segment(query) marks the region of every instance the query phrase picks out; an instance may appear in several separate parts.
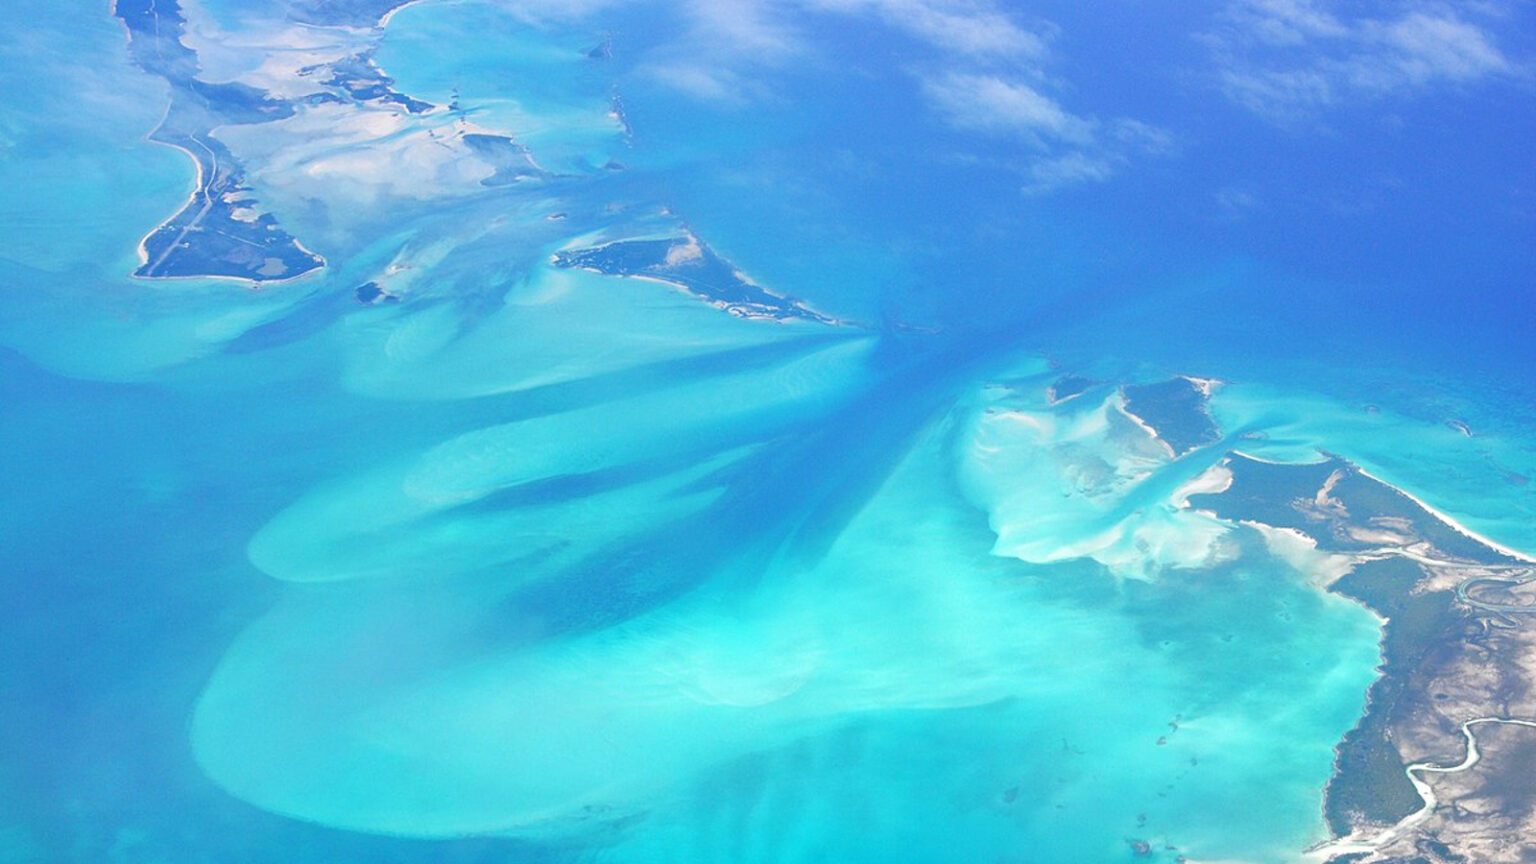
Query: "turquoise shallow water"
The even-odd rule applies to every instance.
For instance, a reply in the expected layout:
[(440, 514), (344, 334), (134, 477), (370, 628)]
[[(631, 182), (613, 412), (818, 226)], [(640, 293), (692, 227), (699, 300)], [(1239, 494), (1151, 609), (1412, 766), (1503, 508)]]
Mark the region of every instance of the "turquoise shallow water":
[[(802, 19), (815, 47), (784, 55), (762, 42), (733, 82), (752, 98), (698, 99), (675, 88), (680, 60), (736, 65), (675, 9), (557, 10), (435, 1), (400, 10), (384, 33), (325, 31), (315, 44), (370, 47), (400, 93), (463, 110), (410, 117), (313, 104), (286, 121), (220, 130), (266, 207), (331, 266), (292, 284), (130, 280), (138, 240), (184, 202), (192, 163), (143, 139), (164, 111), (164, 89), (130, 65), (115, 19), (68, 31), (74, 54), (46, 51), (67, 32), (29, 23), (2, 66), (8, 84), (80, 113), (6, 106), (0, 324), (3, 581), (11, 602), (0, 660), (9, 700), (0, 720), (0, 859), (24, 861), (1124, 861), (1145, 841), (1152, 860), (1292, 861), (1324, 835), (1321, 801), (1336, 741), (1357, 720), (1377, 662), (1378, 621), (1316, 585), (1325, 563), (1177, 506), (1180, 488), (1221, 456), (1219, 446), (1176, 460), (1122, 414), (1112, 385), (1051, 407), (1044, 390), (1063, 369), (1118, 382), (1187, 373), (1222, 377), (1211, 408), (1224, 431), (1263, 431), (1243, 449), (1282, 461), (1336, 451), (1505, 545), (1536, 549), (1529, 320), (1486, 310), (1531, 308), (1518, 278), (1490, 297), (1487, 271), (1468, 266), (1476, 303), (1429, 279), (1383, 293), (1384, 269), (1350, 282), (1329, 265), (1231, 233), (1177, 243), (1132, 215), (1155, 203), (1181, 215), (1196, 201), (1152, 176), (1037, 198), (996, 167), (1016, 143), (976, 140), (934, 121), (912, 81), (938, 59), (906, 32), (864, 18)], [(688, 229), (763, 285), (861, 324), (841, 327), (735, 318), (669, 285), (548, 266), (557, 249)], [(280, 7), (186, 3), (209, 69), (258, 69), (241, 58), (299, 40)], [(516, 137), (546, 175), (500, 187), (473, 157), (440, 155), (467, 125)], [(1117, 96), (1085, 86), (1083, 110), (1111, 117)], [(353, 289), (371, 280), (399, 302), (358, 304)], [(1518, 267), (1529, 248), (1499, 248)]]

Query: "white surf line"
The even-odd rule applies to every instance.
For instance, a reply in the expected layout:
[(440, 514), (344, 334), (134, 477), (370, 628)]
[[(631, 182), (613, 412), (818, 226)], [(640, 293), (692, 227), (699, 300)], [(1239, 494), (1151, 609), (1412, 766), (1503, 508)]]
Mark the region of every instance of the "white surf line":
[(383, 30), (387, 28), (392, 18), (399, 12), (409, 7), (425, 1), (423, 0), (409, 0), (400, 5), (391, 9), (384, 13), (373, 27), (378, 30)]
[[(163, 117), (161, 124), (144, 137), (147, 142), (177, 149), (193, 161), (197, 174), (194, 188), (183, 206), (141, 238), (137, 247), (142, 269), (146, 268), (150, 271), (160, 268), (194, 226), (200, 224), (214, 203), (208, 189), (217, 176), (218, 154), (192, 134), (187, 136), (210, 154), (213, 161), (213, 177), (205, 182), (202, 161), (190, 150), (174, 142), (158, 140), (152, 137), (164, 123)], [(291, 241), (298, 250), (319, 262), (318, 266), (292, 276), (276, 279), (255, 279), (250, 277), (213, 274), (158, 275), (148, 271), (143, 277), (135, 274), (133, 278), (149, 280), (192, 280), (207, 279), (243, 282), (262, 287), (290, 282), (326, 268), (329, 264), (325, 257), (305, 247), (299, 239), (289, 235)], [(151, 265), (146, 244), (150, 238), (170, 224), (183, 212), (197, 202), (200, 192), (205, 201), (204, 205), (166, 250)], [(169, 104), (166, 111), (167, 118), (170, 110)], [(260, 245), (241, 240), (252, 245)]]
[(1460, 725), (1467, 742), (1466, 755), (1460, 763), (1448, 766), (1430, 762), (1413, 763), (1405, 767), (1405, 774), (1425, 803), (1423, 807), (1373, 838), (1362, 840), (1352, 840), (1347, 837), (1307, 849), (1308, 857), (1316, 856), (1321, 860), (1340, 854), (1374, 852), (1409, 832), (1428, 819), (1440, 805), (1432, 787), (1418, 776), (1419, 772), (1448, 774), (1461, 772), (1475, 766), (1482, 757), (1471, 727), (1482, 724), (1516, 725), (1536, 729), (1536, 721), (1517, 718), (1484, 717), (1468, 720)]
[(1536, 564), (1536, 558), (1501, 544), (1473, 531), (1443, 512), (1435, 508), (1398, 485), (1390, 483), (1372, 474), (1362, 467), (1355, 465), (1361, 475), (1388, 486), (1400, 493), (1454, 530), (1475, 541), (1491, 548), (1507, 556), (1529, 564)]
[[(1536, 558), (1495, 541), (1470, 529), (1449, 515), (1434, 507), (1400, 486), (1378, 477), (1351, 459), (1343, 458), (1344, 462), (1353, 467), (1359, 474), (1398, 492), (1458, 533), (1474, 541), (1527, 565), (1536, 564)], [(1309, 463), (1291, 462), (1267, 459), (1234, 448), (1231, 453), (1255, 462), (1276, 465), (1315, 465), (1319, 462)], [(1415, 559), (1429, 563), (1429, 559), (1419, 557)], [(1478, 565), (1486, 567), (1509, 566), (1505, 565)], [(1409, 557), (1417, 557), (1407, 553), (1399, 553)], [(1451, 562), (1436, 562), (1444, 565)]]
[(1170, 459), (1176, 461), (1179, 457), (1173, 446), (1159, 435), (1155, 428), (1128, 408), (1124, 394), (1124, 386), (1123, 384), (1111, 398), (1108, 403), (1112, 409), (1129, 419), (1152, 439), (1162, 446)]
[(1426, 557), (1406, 550), (1382, 549), (1377, 551), (1400, 555), (1423, 563), (1455, 568), (1512, 569), (1525, 569), (1530, 565), (1536, 565), (1536, 557), (1509, 547), (1474, 531), (1444, 512), (1434, 507), (1397, 484), (1385, 480), (1367, 470), (1352, 458), (1313, 448), (1321, 458), (1311, 462), (1267, 458), (1233, 447), (1228, 454), (1260, 464), (1284, 466), (1315, 466), (1336, 458), (1356, 470), (1359, 474), (1398, 492), (1458, 533), (1472, 540), (1520, 562), (1522, 564), (1464, 564)]
[(1287, 466), (1315, 466), (1326, 463), (1330, 460), (1329, 456), (1313, 448), (1320, 458), (1310, 462), (1304, 462), (1264, 458), (1234, 447), (1229, 453), (1250, 461), (1261, 464)]
[(1213, 378), (1205, 378), (1188, 375), (1181, 375), (1179, 376), (1193, 385), (1207, 398), (1211, 397), (1216, 388), (1226, 383), (1223, 379)]
[[(184, 226), (176, 237), (156, 260), (148, 265), (146, 275), (153, 275), (153, 271), (161, 268), (169, 257), (185, 239), (188, 234), (200, 225), (215, 203), (211, 195), (211, 186), (218, 178), (218, 158), (216, 152), (194, 134), (189, 132), (188, 138), (208, 154), (211, 160), (210, 170), (205, 175), (201, 161), (187, 149), (174, 144), (170, 145), (188, 154), (197, 166), (198, 186), (190, 198), (187, 207), (195, 203), (200, 192), (204, 202), (200, 210)], [(141, 243), (142, 248), (147, 239), (175, 220), (183, 208), (152, 231)]]

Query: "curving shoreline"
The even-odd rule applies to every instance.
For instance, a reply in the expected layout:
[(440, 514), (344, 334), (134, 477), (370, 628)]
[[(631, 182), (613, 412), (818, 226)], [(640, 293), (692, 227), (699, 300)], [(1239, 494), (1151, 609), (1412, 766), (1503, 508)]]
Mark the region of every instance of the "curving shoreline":
[(185, 204), (140, 239), (137, 249), (141, 264), (132, 275), (145, 279), (190, 278), (226, 278), (258, 284), (288, 281), (326, 267), (326, 262), (282, 228), (273, 213), (256, 210), (241, 162), (210, 133), (219, 126), (264, 123), (292, 116), (295, 103), (241, 83), (212, 83), (202, 80), (197, 54), (183, 42), (186, 21), (177, 2), (164, 0), (164, 8), (142, 0), (115, 0), (110, 9), (126, 31), (129, 58), (142, 73), (163, 79), (170, 89), (166, 111), (145, 139), (182, 151), (197, 168), (192, 189)]
[(1382, 479), (1363, 468), (1357, 467), (1360, 474), (1393, 489), (1446, 525), (1474, 542), (1484, 545), (1507, 557), (1529, 564), (1536, 564), (1536, 558), (1493, 540), (1467, 527), (1456, 519), (1441, 511), (1399, 486)]

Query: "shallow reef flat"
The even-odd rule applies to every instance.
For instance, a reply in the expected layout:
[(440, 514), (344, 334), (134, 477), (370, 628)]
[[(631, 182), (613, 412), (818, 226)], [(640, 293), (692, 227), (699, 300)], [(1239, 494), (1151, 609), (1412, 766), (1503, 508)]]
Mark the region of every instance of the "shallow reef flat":
[[(913, 848), (941, 856), (965, 825), (964, 854), (997, 857), (1021, 839), (1063, 860), (1113, 860), (1144, 846), (1165, 858), (1240, 853), (1261, 860), (1318, 839), (1313, 817), (1337, 741), (1373, 673), (1375, 622), (1359, 608), (1316, 592), (1300, 568), (1269, 550), (1261, 534), (1177, 506), (1215, 454), (1188, 454), (1178, 459), (1121, 410), (1118, 390), (1052, 407), (1039, 397), (1049, 379), (1037, 369), (957, 398), (943, 377), (917, 411), (891, 394), (912, 395), (921, 368), (871, 380), (869, 348), (853, 341), (730, 378), (475, 431), (297, 502), (252, 540), (251, 560), (296, 590), (234, 645), (202, 697), (192, 730), (199, 763), (228, 791), (275, 811), (344, 827), (434, 836), (492, 831), (537, 842), (609, 842), (622, 860), (733, 861), (741, 843), (800, 843), (856, 861)], [(731, 450), (719, 418), (746, 408), (769, 437)], [(1029, 543), (1017, 532), (1065, 494), (1082, 502)], [(855, 836), (823, 817), (860, 801), (876, 830)], [(1261, 813), (1229, 790), (1285, 787)], [(1326, 683), (1295, 687), (1307, 667), (1333, 669)], [(706, 831), (699, 822), (746, 820), (744, 833)], [(991, 497), (1002, 489), (1038, 489), (1038, 500)], [(377, 640), (410, 622), (383, 652)], [(287, 658), (310, 657), (297, 674)]]

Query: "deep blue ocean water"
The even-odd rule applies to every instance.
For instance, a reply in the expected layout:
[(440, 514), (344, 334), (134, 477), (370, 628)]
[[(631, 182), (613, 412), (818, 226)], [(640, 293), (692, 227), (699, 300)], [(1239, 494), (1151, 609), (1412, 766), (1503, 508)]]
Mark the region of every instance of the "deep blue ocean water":
[[(1407, 83), (1336, 87), (1331, 102), (1265, 115), (1222, 94), (1244, 4), (1108, 11), (1055, 2), (995, 11), (1046, 46), (980, 54), (954, 48), (904, 13), (984, 14), (982, 5), (718, 6), (419, 3), (396, 12), (383, 32), (306, 27), (284, 3), (182, 3), (207, 81), (239, 80), (294, 99), (325, 86), (295, 69), (368, 49), (396, 91), (441, 107), (415, 118), (384, 106), (314, 102), (283, 122), (219, 127), (262, 205), (329, 266), (292, 283), (132, 279), (138, 242), (186, 201), (192, 161), (144, 138), (165, 113), (168, 85), (133, 65), (122, 24), (99, 4), (19, 9), (1, 60), (0, 167), (0, 579), (8, 609), (0, 637), (0, 861), (672, 861), (1128, 861), (1141, 840), (1156, 860), (1288, 862), (1325, 835), (1320, 804), (1336, 741), (1357, 720), (1378, 659), (1376, 619), (1315, 585), (1326, 561), (1278, 554), (1258, 536), (1170, 506), (1178, 488), (1220, 457), (1214, 448), (1172, 463), (1118, 415), (1112, 385), (1053, 408), (1044, 390), (1063, 370), (1114, 383), (1190, 374), (1222, 379), (1211, 408), (1224, 430), (1263, 430), (1256, 455), (1303, 462), (1320, 448), (1344, 455), (1501, 544), (1536, 552), (1536, 319), (1528, 9), (1471, 18), (1508, 63), (1476, 75), (1422, 73), (1368, 40), (1316, 42), (1318, 76), (1397, 70)], [(661, 283), (549, 267), (557, 249), (689, 231), (760, 284), (854, 324), (840, 327), (741, 319)], [(1037, 122), (979, 126), (944, 113), (931, 89), (953, 74), (1027, 83), (1092, 129), (1063, 137)], [(540, 175), (505, 187), (454, 142), (466, 123), (525, 145)], [(1046, 188), (1032, 170), (1076, 153), (1090, 174)], [(354, 289), (372, 280), (396, 302), (358, 303)]]

